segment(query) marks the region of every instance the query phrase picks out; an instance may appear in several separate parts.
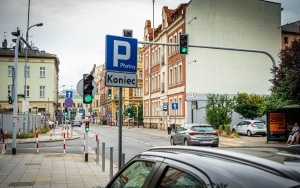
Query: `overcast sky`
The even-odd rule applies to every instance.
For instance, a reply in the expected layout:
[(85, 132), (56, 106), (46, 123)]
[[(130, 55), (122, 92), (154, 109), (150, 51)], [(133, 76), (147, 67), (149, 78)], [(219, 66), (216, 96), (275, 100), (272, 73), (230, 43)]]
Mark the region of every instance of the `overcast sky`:
[[(76, 88), (78, 81), (82, 78), (82, 74), (89, 73), (92, 69), (94, 64), (99, 65), (105, 63), (105, 38), (106, 34), (122, 36), (122, 29), (133, 29), (133, 37), (141, 41), (143, 40), (144, 25), (146, 20), (152, 20), (153, 16), (153, 0), (30, 0), (30, 17), (29, 24), (30, 26), (41, 22), (45, 25), (41, 27), (34, 27), (29, 30), (29, 41), (41, 50), (57, 55), (60, 60), (59, 86), (65, 85), (65, 89)], [(27, 26), (28, 0), (0, 0), (0, 32), (1, 42), (6, 38), (10, 46), (12, 37), (11, 33), (18, 27), (22, 30), (25, 39)], [(282, 25), (300, 20), (300, 0), (270, 0), (268, 1), (281, 3), (284, 9), (282, 13)], [(156, 28), (161, 22), (161, 13), (163, 5), (173, 9), (177, 7), (180, 3), (186, 3), (190, 0), (155, 0), (154, 5), (154, 23)]]

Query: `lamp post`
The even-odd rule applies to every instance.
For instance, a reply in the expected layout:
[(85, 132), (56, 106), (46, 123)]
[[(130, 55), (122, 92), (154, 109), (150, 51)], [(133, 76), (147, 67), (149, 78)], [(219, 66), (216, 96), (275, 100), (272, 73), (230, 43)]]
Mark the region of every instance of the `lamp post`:
[[(26, 96), (27, 82), (26, 83), (27, 76), (28, 70), (27, 70), (28, 54), (28, 48), (26, 45), (25, 58), (25, 64), (24, 71), (25, 69), (24, 74), (24, 81), (25, 79), (24, 86), (24, 100), (26, 100), (27, 94)], [(36, 26), (38, 27), (43, 26), (43, 23), (37, 23), (39, 24), (35, 24), (29, 27), (26, 32), (26, 41), (28, 44), (28, 33), (31, 28)], [(29, 23), (29, 18), (28, 21)]]

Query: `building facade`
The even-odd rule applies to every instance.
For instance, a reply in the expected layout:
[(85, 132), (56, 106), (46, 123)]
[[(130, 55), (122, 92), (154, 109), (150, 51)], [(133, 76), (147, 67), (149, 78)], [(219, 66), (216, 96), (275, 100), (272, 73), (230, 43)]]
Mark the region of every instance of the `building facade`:
[[(189, 35), (189, 40), (190, 44), (204, 46), (254, 50), (267, 52), (275, 59), (274, 63), (267, 55), (260, 53), (229, 50), (189, 47), (189, 53), (186, 57), (186, 78), (187, 112), (189, 112), (187, 118), (187, 122), (207, 123), (205, 110), (207, 95), (211, 93), (214, 94), (225, 94), (233, 96), (239, 92), (252, 93), (260, 95), (269, 95), (271, 84), (270, 80), (273, 76), (270, 70), (279, 60), (278, 55), (281, 48), (281, 5), (277, 3), (257, 0), (229, 0), (225, 1), (219, 0), (205, 0), (201, 1), (191, 0), (186, 10), (186, 31)], [(234, 114), (232, 124), (238, 123), (240, 117), (238, 114)], [(199, 108), (192, 110), (192, 101), (197, 102)]]
[[(18, 86), (17, 90), (18, 98), (18, 113), (44, 114), (54, 121), (55, 114), (58, 107), (58, 98), (59, 66), (60, 62), (58, 57), (54, 54), (47, 53), (44, 51), (36, 51), (28, 50), (27, 70), (25, 70), (25, 52), (20, 53), (18, 57)], [(8, 104), (8, 96), (12, 96), (13, 81), (12, 81), (14, 69), (14, 49), (7, 47), (7, 41), (4, 40), (0, 49), (0, 78), (1, 82), (0, 87), (0, 108), (2, 112), (12, 112), (13, 104)], [(25, 86), (25, 75), (26, 77), (26, 89)]]
[[(178, 43), (179, 33), (188, 34), (189, 47), (187, 55), (179, 55), (178, 46), (158, 45), (143, 45), (144, 67), (144, 124), (149, 127), (156, 127), (164, 130), (169, 123), (178, 125), (184, 123), (207, 123), (205, 109), (208, 94), (225, 94), (233, 96), (239, 92), (254, 93), (260, 95), (269, 95), (271, 85), (269, 81), (272, 76), (270, 69), (279, 61), (278, 56), (281, 46), (281, 4), (257, 0), (230, 0), (226, 1), (220, 0), (192, 0), (187, 4), (181, 4), (174, 11), (163, 6), (162, 13), (162, 23), (153, 30), (150, 21), (145, 21), (144, 34), (144, 41), (151, 41), (163, 43)], [(233, 50), (231, 49), (244, 49), (258, 51), (258, 53)], [(238, 114), (234, 114), (233, 123), (240, 118)], [(212, 47), (223, 47), (227, 50), (212, 49)], [(273, 60), (262, 52), (266, 52), (272, 56)], [(192, 109), (192, 103), (197, 105), (197, 109)], [(167, 111), (162, 111), (167, 107)]]
[[(144, 91), (143, 104), (144, 110), (143, 119), (145, 127), (162, 129), (166, 129), (168, 124), (181, 124), (185, 122), (185, 88), (186, 84), (185, 79), (185, 69), (186, 59), (185, 55), (180, 55), (178, 46), (160, 45), (143, 45), (144, 77)], [(145, 23), (144, 32), (144, 41), (163, 43), (174, 43), (178, 45), (179, 35), (185, 33), (185, 13), (187, 4), (180, 4), (175, 10), (171, 9), (166, 6), (162, 8), (162, 23), (156, 28), (151, 27), (151, 21), (147, 20)], [(167, 106), (163, 109), (163, 105)]]
[(286, 46), (290, 46), (291, 42), (294, 40), (299, 40), (300, 38), (300, 21), (298, 21), (288, 24), (286, 24), (281, 27), (282, 31), (282, 49), (285, 49)]

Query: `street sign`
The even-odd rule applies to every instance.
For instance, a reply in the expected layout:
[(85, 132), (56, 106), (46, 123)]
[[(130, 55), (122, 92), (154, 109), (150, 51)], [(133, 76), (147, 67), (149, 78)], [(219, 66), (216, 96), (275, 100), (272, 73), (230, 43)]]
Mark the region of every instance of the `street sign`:
[(172, 103), (172, 110), (178, 110), (178, 103)]
[(71, 107), (73, 105), (73, 101), (72, 98), (66, 98), (64, 103), (65, 103), (66, 108), (67, 107)]
[(73, 92), (71, 91), (66, 91), (66, 98), (73, 98)]
[(137, 86), (137, 77), (136, 73), (132, 73), (116, 72), (112, 72), (106, 71), (105, 76), (105, 84), (106, 86), (117, 87), (127, 87), (136, 88)]
[[(83, 97), (83, 79), (81, 79), (77, 84), (77, 91), (80, 96)], [(94, 88), (92, 91), (92, 95), (95, 95), (97, 91), (97, 85), (95, 81), (93, 80), (92, 84)]]
[(163, 111), (168, 111), (168, 104), (169, 103), (165, 102), (163, 104)]
[(106, 70), (112, 71), (125, 72), (130, 72), (135, 73), (137, 70), (137, 49), (138, 43), (137, 39), (126, 37), (114, 36), (110, 35), (106, 35), (106, 59), (105, 63)]

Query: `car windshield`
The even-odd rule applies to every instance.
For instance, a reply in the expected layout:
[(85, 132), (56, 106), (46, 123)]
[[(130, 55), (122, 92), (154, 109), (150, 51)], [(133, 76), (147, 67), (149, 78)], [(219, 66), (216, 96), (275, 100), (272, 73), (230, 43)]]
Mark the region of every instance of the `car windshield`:
[(213, 130), (214, 129), (210, 126), (204, 126), (198, 125), (200, 126), (192, 126), (191, 129), (192, 131), (203, 132), (212, 132)]

